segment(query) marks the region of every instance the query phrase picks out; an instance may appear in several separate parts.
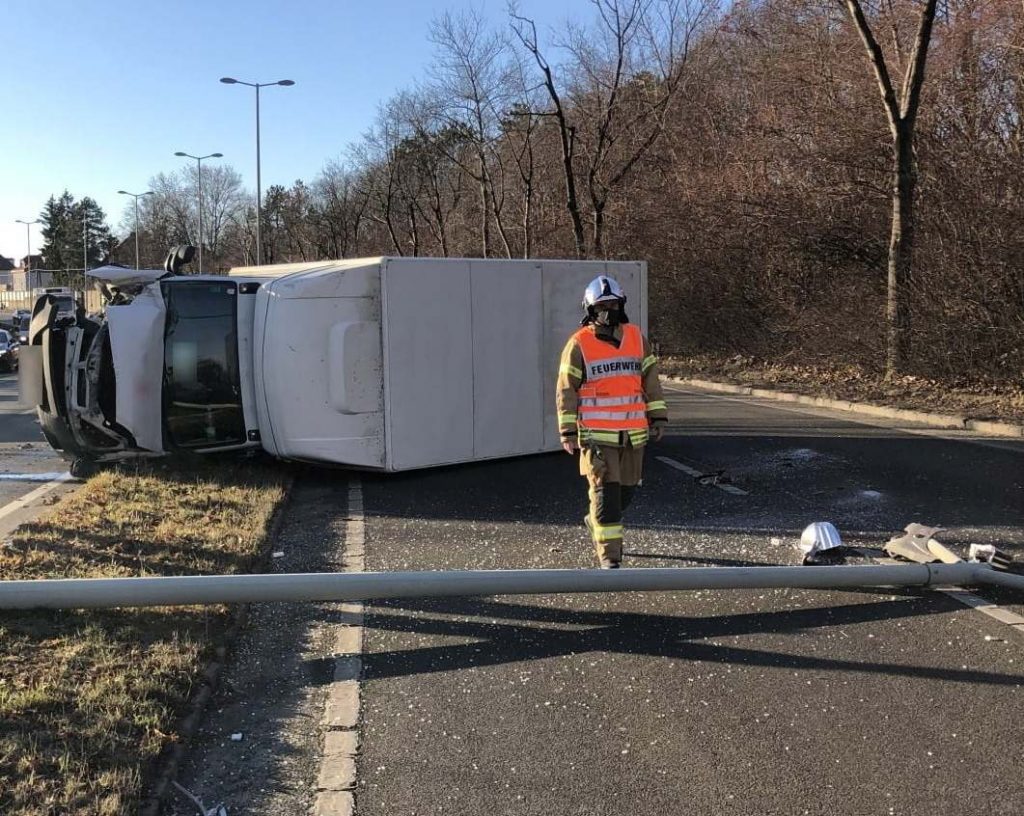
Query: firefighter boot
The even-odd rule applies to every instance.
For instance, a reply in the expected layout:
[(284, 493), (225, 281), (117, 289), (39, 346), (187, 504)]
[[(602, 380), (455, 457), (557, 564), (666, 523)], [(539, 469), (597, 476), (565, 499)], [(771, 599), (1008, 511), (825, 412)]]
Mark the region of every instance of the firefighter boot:
[(592, 539), (601, 569), (614, 569), (619, 567), (622, 559), (621, 490), (618, 482), (606, 482), (590, 488), (591, 508), (585, 520)]

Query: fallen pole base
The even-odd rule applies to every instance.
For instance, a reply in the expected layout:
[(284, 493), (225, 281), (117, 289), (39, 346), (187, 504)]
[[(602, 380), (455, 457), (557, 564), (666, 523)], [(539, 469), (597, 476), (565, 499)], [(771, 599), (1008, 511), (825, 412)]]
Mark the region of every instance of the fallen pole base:
[(997, 571), (987, 564), (963, 562), (954, 564), (912, 564), (857, 566), (781, 566), (654, 568), (609, 570), (583, 569), (492, 570), (361, 573), (330, 573), (186, 576), (97, 579), (51, 579), (0, 581), (0, 609), (73, 609), (225, 604), (259, 602), (341, 601), (429, 597), (737, 589), (794, 588), (819, 589), (946, 585), (958, 586), (997, 585), (1024, 591), (1024, 577)]

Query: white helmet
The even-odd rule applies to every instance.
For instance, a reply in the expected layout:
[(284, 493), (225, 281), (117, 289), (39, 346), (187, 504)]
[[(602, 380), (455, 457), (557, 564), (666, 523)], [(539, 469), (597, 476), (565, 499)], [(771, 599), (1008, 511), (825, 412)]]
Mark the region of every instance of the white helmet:
[(626, 302), (626, 296), (622, 288), (615, 279), (605, 276), (598, 276), (586, 288), (582, 304), (585, 311), (600, 302), (606, 302), (612, 300), (618, 300), (623, 307)]
[(844, 547), (839, 532), (831, 522), (814, 522), (806, 527), (802, 533), (799, 548), (803, 553), (805, 564), (813, 563), (821, 558), (824, 552)]

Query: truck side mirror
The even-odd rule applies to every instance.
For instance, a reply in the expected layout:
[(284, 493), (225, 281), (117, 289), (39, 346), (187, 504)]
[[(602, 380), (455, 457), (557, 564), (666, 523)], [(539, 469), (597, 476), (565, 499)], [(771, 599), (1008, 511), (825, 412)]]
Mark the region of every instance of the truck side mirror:
[(171, 249), (164, 264), (164, 269), (170, 274), (174, 275), (178, 274), (181, 267), (192, 261), (196, 253), (196, 248), (190, 245), (178, 245)]

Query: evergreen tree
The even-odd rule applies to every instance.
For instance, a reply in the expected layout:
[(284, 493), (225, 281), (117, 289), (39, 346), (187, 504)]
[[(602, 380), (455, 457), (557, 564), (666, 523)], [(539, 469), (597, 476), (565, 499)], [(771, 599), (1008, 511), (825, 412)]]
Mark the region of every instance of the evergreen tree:
[(110, 254), (117, 243), (111, 232), (102, 209), (93, 198), (86, 196), (73, 208), (73, 221), (77, 227), (77, 246), (79, 259), (83, 257), (82, 240), (87, 240), (87, 247), (84, 254), (88, 260), (88, 267), (93, 268), (101, 264)]
[(104, 212), (94, 199), (87, 196), (78, 202), (66, 189), (59, 197), (51, 196), (46, 203), (40, 216), (42, 223), (44, 269), (53, 271), (56, 284), (83, 286), (82, 267), (85, 259), (89, 268), (94, 268), (107, 258), (117, 243), (106, 221)]
[(41, 250), (44, 268), (50, 270), (62, 270), (72, 265), (70, 259), (73, 248), (68, 244), (71, 237), (71, 218), (75, 203), (73, 197), (66, 189), (59, 198), (52, 196), (47, 201), (41, 214), (43, 243)]

